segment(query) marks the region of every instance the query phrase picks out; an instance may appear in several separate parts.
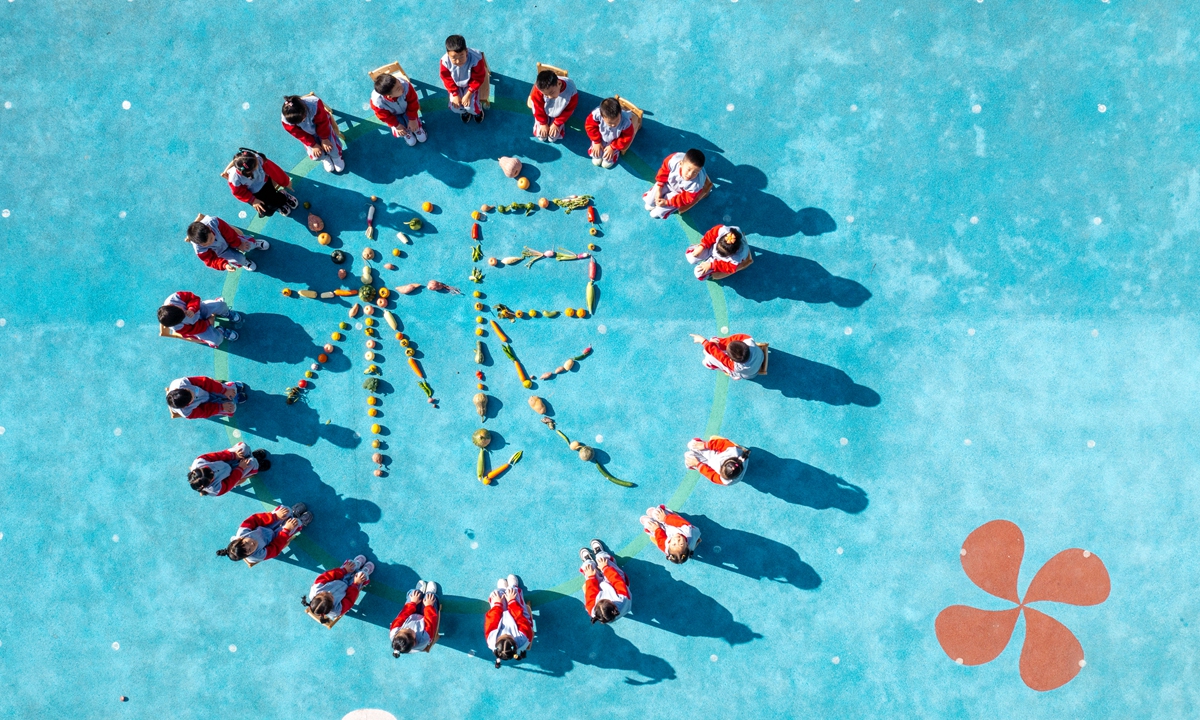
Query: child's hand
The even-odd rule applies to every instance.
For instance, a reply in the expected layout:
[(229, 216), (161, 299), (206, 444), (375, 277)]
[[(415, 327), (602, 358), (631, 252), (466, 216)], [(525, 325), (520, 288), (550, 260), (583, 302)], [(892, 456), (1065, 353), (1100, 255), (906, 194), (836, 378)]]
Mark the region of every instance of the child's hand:
[(687, 446), (690, 450), (697, 451), (703, 450), (705, 447), (705, 443), (698, 439), (693, 439), (688, 442)]
[(421, 593), (415, 589), (410, 590), (407, 596), (407, 602), (412, 603), (416, 603), (420, 601), (421, 597)]
[(461, 105), (465, 107), (470, 107), (473, 93), (469, 90), (463, 93), (461, 101)]
[(548, 137), (550, 130), (549, 126), (543, 125), (538, 125), (536, 129), (536, 134), (538, 138), (544, 139)]
[(451, 94), (449, 100), (451, 106), (456, 107), (460, 107), (466, 104), (467, 95), (464, 95), (461, 101), (457, 94)]
[(589, 155), (594, 158), (597, 158), (607, 154), (602, 147), (601, 143), (597, 142), (593, 142), (589, 149)]
[(416, 132), (420, 130), (420, 120), (408, 120), (407, 127), (408, 131), (415, 134)]
[(688, 455), (685, 458), (685, 466), (689, 469), (693, 469), (699, 466), (700, 463), (699, 460), (692, 456)]
[(607, 555), (601, 555), (597, 556), (596, 562), (600, 568), (604, 568), (611, 564)]
[(517, 589), (514, 587), (509, 587), (506, 591), (504, 595), (506, 601), (511, 602), (515, 602), (517, 595)]
[(332, 142), (328, 139), (323, 139), (320, 143), (320, 148), (323, 152), (328, 153), (333, 152), (333, 146)]
[(424, 606), (435, 606), (437, 599), (434, 593), (426, 592), (424, 596)]
[(286, 506), (281, 506), (276, 507), (273, 513), (276, 517), (281, 519), (287, 517), (290, 511)]
[(705, 342), (705, 338), (699, 335), (695, 334), (688, 335), (692, 338), (694, 343), (699, 344)]
[(301, 525), (298, 519), (294, 518), (289, 518), (284, 524), (283, 529), (290, 535), (295, 533), (300, 529)]
[(367, 584), (369, 580), (369, 578), (367, 574), (361, 571), (360, 571), (354, 576), (353, 581), (354, 583), (361, 586)]
[(392, 126), (391, 131), (394, 137), (402, 137), (406, 134), (404, 130), (398, 126)]
[(563, 133), (563, 127), (556, 124), (551, 124), (549, 127), (548, 137), (552, 139), (557, 139), (562, 137)]
[(261, 200), (255, 199), (252, 203), (252, 207), (261, 214), (265, 214), (266, 208), (265, 204)]
[(230, 386), (228, 385), (224, 387), (223, 392), (224, 397), (229, 399), (233, 399), (236, 395), (237, 391), (236, 386)]
[(655, 199), (655, 204), (659, 207), (665, 207), (669, 204), (667, 200), (661, 197)]
[(240, 458), (247, 458), (251, 456), (251, 451), (247, 445), (243, 442), (239, 443), (235, 450), (235, 454)]
[(660, 507), (656, 507), (649, 510), (648, 514), (651, 518), (661, 523), (666, 521), (666, 512)]
[(590, 579), (596, 575), (596, 567), (590, 563), (582, 565), (581, 571), (586, 578)]
[(618, 151), (610, 145), (604, 148), (603, 159), (609, 162), (613, 162), (619, 155), (619, 151)]
[(236, 404), (232, 402), (223, 402), (222, 405), (222, 412), (228, 415), (232, 415), (236, 410)]
[(489, 605), (498, 605), (501, 600), (501, 596), (499, 590), (493, 590), (488, 597)]

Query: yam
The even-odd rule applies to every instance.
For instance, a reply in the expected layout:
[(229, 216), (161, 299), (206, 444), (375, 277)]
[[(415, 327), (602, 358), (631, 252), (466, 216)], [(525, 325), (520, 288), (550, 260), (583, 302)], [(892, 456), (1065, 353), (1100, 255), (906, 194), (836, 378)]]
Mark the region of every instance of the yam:
[(568, 359), (564, 362), (562, 367), (567, 371), (572, 370), (576, 363), (574, 359)]
[(546, 415), (546, 406), (544, 400), (537, 396), (531, 396), (528, 401), (531, 408), (540, 415)]
[(353, 318), (358, 316), (361, 309), (360, 303), (354, 303), (349, 311), (349, 317)]

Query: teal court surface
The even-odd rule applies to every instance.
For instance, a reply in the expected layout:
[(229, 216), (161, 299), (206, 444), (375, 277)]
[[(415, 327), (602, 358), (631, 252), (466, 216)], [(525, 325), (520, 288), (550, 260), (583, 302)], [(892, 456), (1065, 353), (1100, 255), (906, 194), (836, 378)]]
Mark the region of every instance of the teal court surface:
[[(1185, 718), (1197, 716), (1196, 403), (1200, 365), (1196, 240), (1200, 227), (1196, 10), (1185, 3), (821, 2), (282, 2), (10, 2), (0, 4), (0, 362), (0, 569), (0, 717), (147, 718)], [(365, 316), (347, 317), (355, 297), (287, 298), (282, 291), (356, 289), (366, 247), (382, 255), (370, 265), (387, 288), (438, 280), (465, 292), (393, 294), (389, 302), (438, 402), (430, 405), (390, 328), (366, 361)], [(324, 220), (328, 247), (305, 227), (305, 211), (258, 220), (218, 176), (240, 146), (261, 151), (291, 174), (294, 193)], [(160, 335), (154, 311), (175, 290), (223, 298), (245, 316), (239, 339), (216, 350)], [(460, 32), (488, 58), (496, 98), (481, 125), (451, 115), (437, 71), (446, 35)], [(508, 572), (523, 577), (537, 632), (527, 657), (494, 670), (482, 627), (487, 595)], [(282, 556), (252, 568), (214, 555), (249, 514), (304, 501), (315, 519)], [(684, 216), (652, 221), (640, 201), (664, 156), (693, 147), (705, 152), (714, 192)], [(577, 551), (595, 536), (611, 544), (630, 579), (633, 613), (611, 625), (588, 623)], [(413, 148), (390, 135), (367, 108), (370, 70), (397, 60), (416, 84), (429, 140)], [(327, 174), (279, 124), (284, 94), (320, 95), (346, 135), (346, 172)], [(586, 307), (587, 260), (488, 266), (525, 249), (582, 251), (597, 244), (594, 313), (499, 321), (534, 385), (526, 390), (493, 329), (474, 333), (498, 303), (527, 312)], [(582, 96), (562, 144), (533, 142), (527, 98), (538, 61), (568, 69)], [(589, 163), (582, 118), (614, 92), (646, 111), (630, 153), (611, 171)], [(227, 420), (171, 420), (162, 393), (170, 380), (198, 374), (248, 383), (249, 399)], [(377, 568), (350, 615), (328, 630), (298, 604), (317, 574), (361, 553)], [(442, 637), (430, 653), (392, 658), (387, 628), (419, 578), (443, 586)], [(200, 497), (185, 480), (192, 458), (244, 441), (271, 454), (274, 466), (223, 497)], [(272, 245), (251, 253), (256, 272), (207, 269), (182, 238), (197, 212), (218, 216)], [(683, 249), (722, 221), (743, 228), (754, 265), (721, 282), (695, 281)], [(705, 368), (689, 334), (748, 333), (770, 345), (768, 374), (736, 382)], [(722, 488), (683, 467), (687, 441), (713, 433), (752, 448), (745, 481)], [(676, 566), (645, 539), (638, 516), (664, 502), (703, 532), (695, 557)], [(591, 194), (599, 221), (558, 209), (482, 216), (481, 262), (472, 262), (472, 209)], [(490, 468), (523, 456), (490, 486), (476, 479), (477, 370), (486, 386)], [(618, 487), (575, 456), (527, 404), (539, 395), (559, 428), (633, 488)], [(285, 398), (329, 343), (336, 347), (296, 404)], [(364, 370), (379, 366), (378, 416), (369, 417)], [(520, 158), (529, 191), (501, 173), (500, 156)], [(539, 378), (589, 346), (593, 352), (568, 373)], [(337, 248), (351, 256), (344, 281), (329, 256)]]

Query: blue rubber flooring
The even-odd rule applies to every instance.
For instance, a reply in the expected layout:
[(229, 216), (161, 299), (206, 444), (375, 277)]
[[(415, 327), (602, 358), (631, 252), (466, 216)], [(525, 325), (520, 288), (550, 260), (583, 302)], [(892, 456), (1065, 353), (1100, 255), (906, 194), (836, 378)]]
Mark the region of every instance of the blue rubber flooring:
[[(639, 717), (1193, 717), (1200, 711), (1196, 680), (1196, 397), (1200, 350), (1194, 247), (1200, 222), (1195, 11), (1185, 4), (960, 2), (937, 7), (892, 1), (518, 4), (507, 2), (9, 2), (0, 6), (0, 250), (0, 566), (8, 577), (0, 619), (0, 717), (178, 718)], [(1072, 547), (1100, 560), (1112, 589), (1099, 604), (1038, 603), (1079, 645), (1085, 660), (1059, 688), (1038, 692), (1022, 648), (1054, 668), (1076, 662), (1067, 637), (1027, 634), (1028, 611), (991, 662), (956, 664), (956, 648), (980, 644), (988, 627), (956, 627), (958, 647), (943, 640), (938, 615), (954, 604), (1001, 612), (1014, 606), (972, 583), (964, 541), (992, 520), (1012, 521), (1024, 536), (1020, 597), (1046, 561)], [(486, 364), (476, 366), (473, 299), (537, 311), (583, 307), (586, 263), (544, 260), (529, 268), (471, 263), (471, 209), (589, 193), (603, 217), (594, 238), (582, 213), (489, 214), (481, 223), (484, 257), (597, 244), (599, 299), (592, 317), (524, 319), (502, 325), (522, 363), (537, 376), (592, 346), (575, 371), (535, 384), (561, 429), (636, 488), (618, 488), (576, 457), (540, 421), (490, 329)], [(399, 268), (381, 272), (388, 287), (437, 279), (469, 293), (462, 297), (423, 291), (392, 304), (440, 402), (432, 408), (389, 332), (381, 340), (381, 417), (367, 417), (363, 334), (346, 301), (284, 297), (282, 290), (358, 287), (338, 279), (330, 248), (357, 256), (370, 246)], [(333, 245), (320, 247), (299, 214), (256, 222), (218, 176), (239, 146), (257, 148), (293, 174), (296, 194), (325, 220)], [(483, 598), (509, 572), (522, 575), (536, 608), (537, 638), (526, 660), (494, 671), (482, 632)], [(464, 126), (449, 111), (436, 73), (444, 36), (457, 31), (488, 55), (497, 99), (484, 124)], [(174, 290), (225, 298), (247, 316), (240, 339), (217, 351), (159, 336), (154, 310)], [(214, 556), (246, 515), (303, 500), (317, 519), (283, 557), (251, 569)], [(663, 156), (692, 147), (705, 151), (716, 190), (684, 218), (650, 221), (639, 200)], [(576, 549), (598, 535), (621, 553), (632, 583), (633, 614), (609, 627), (587, 623)], [(346, 174), (327, 175), (278, 124), (282, 95), (314, 91), (333, 109), (348, 140)], [(411, 149), (382, 130), (368, 110), (368, 71), (397, 59), (418, 85), (430, 141)], [(573, 127), (559, 146), (531, 142), (526, 98), (537, 60), (567, 68), (583, 94)], [(297, 602), (318, 572), (362, 552), (379, 566), (353, 613), (330, 631), (307, 618)], [(202, 211), (271, 240), (254, 273), (209, 271), (182, 240), (187, 224)], [(430, 654), (392, 659), (386, 629), (418, 577), (440, 582), (447, 596), (442, 638)], [(230, 422), (169, 420), (161, 389), (184, 374), (244, 380), (255, 391)], [(272, 452), (275, 467), (228, 496), (201, 499), (185, 482), (191, 459), (242, 440)], [(647, 111), (631, 154), (609, 172), (588, 162), (582, 116), (615, 92)], [(720, 284), (694, 281), (683, 249), (719, 221), (741, 226), (755, 250), (754, 266)], [(732, 383), (703, 368), (688, 333), (746, 332), (771, 344), (769, 375)], [(682, 467), (686, 441), (717, 432), (754, 449), (745, 482), (718, 488)], [(637, 516), (659, 502), (677, 508), (703, 531), (698, 557), (677, 567), (645, 544)], [(491, 464), (524, 454), (492, 487), (475, 480), (475, 371), (482, 368), (490, 396)], [(344, 320), (353, 325), (300, 403), (283, 399)], [(498, 156), (522, 158), (533, 187), (524, 193), (498, 169)], [(371, 423), (382, 424), (388, 474), (373, 476)], [(371, 196), (378, 196), (375, 240), (363, 235)], [(1083, 576), (1066, 572), (1055, 587), (1065, 598)]]

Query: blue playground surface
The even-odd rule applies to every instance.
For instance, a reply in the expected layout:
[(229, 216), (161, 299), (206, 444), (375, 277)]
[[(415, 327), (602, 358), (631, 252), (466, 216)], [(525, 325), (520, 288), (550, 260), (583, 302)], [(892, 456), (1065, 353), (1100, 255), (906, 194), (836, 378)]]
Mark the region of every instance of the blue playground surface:
[[(1194, 248), (1200, 225), (1196, 10), (1182, 3), (1150, 8), (1127, 2), (907, 4), (882, 0), (665, 2), (360, 1), (82, 2), (11, 0), (0, 5), (0, 249), (0, 563), (7, 580), (0, 625), (0, 717), (9, 718), (855, 718), (1179, 718), (1199, 716), (1196, 438), (1200, 329)], [(601, 216), (593, 238), (584, 212), (487, 213), (481, 221), (483, 257), (598, 244), (595, 314), (501, 322), (536, 386), (525, 390), (492, 331), (477, 339), (474, 301), (538, 311), (584, 307), (587, 261), (493, 267), (471, 261), (472, 209), (589, 193)], [(354, 288), (366, 246), (385, 256), (372, 264), (388, 288), (436, 279), (464, 290), (463, 297), (424, 290), (391, 303), (439, 401), (429, 405), (390, 330), (380, 338), (380, 417), (367, 417), (362, 317), (346, 317), (355, 298), (285, 298), (283, 290)], [(329, 248), (304, 226), (305, 211), (258, 220), (218, 175), (241, 146), (261, 151), (292, 175), (295, 194), (325, 220)], [(224, 299), (246, 316), (240, 339), (216, 349), (160, 336), (155, 309), (176, 289)], [(509, 572), (523, 577), (538, 631), (527, 658), (495, 670), (482, 633), (486, 594)], [(316, 519), (280, 558), (253, 568), (213, 556), (247, 515), (303, 500)], [(496, 98), (483, 123), (464, 125), (448, 110), (436, 66), (451, 32), (487, 54)], [(629, 575), (634, 612), (613, 625), (588, 624), (576, 551), (595, 536), (611, 544)], [(327, 174), (279, 124), (282, 96), (313, 91), (331, 108), (347, 141), (345, 174)], [(666, 154), (700, 148), (716, 189), (684, 216), (651, 221), (640, 200)], [(370, 70), (398, 59), (417, 87), (430, 140), (413, 148), (392, 137), (367, 108)], [(318, 574), (361, 552), (378, 566), (356, 608), (331, 631), (310, 620), (297, 601)], [(271, 241), (253, 273), (206, 269), (182, 237), (201, 211)], [(438, 580), (445, 595), (442, 638), (430, 653), (392, 659), (387, 628), (418, 579)], [(527, 98), (538, 61), (569, 69), (582, 97), (562, 144), (533, 142)], [(253, 391), (230, 420), (171, 420), (162, 395), (170, 380), (195, 374), (244, 381)], [(221, 498), (200, 497), (185, 481), (192, 458), (242, 441), (271, 452), (274, 467)], [(611, 171), (591, 165), (582, 119), (614, 92), (646, 111), (630, 153)], [(718, 222), (741, 226), (754, 250), (754, 265), (721, 282), (696, 282), (683, 250)], [(690, 336), (742, 333), (770, 343), (769, 374), (736, 383), (704, 367)], [(744, 483), (717, 487), (682, 465), (687, 440), (714, 433), (753, 449)], [(637, 518), (664, 502), (702, 530), (697, 556), (676, 566), (648, 543)], [(490, 487), (476, 480), (476, 369), (486, 373), (491, 466), (524, 456)], [(531, 393), (546, 399), (557, 426), (635, 488), (617, 487), (575, 456), (527, 405)], [(352, 325), (299, 403), (284, 399), (344, 320)], [(529, 192), (500, 172), (499, 156), (521, 158)], [(371, 424), (378, 422), (388, 472), (374, 476)], [(549, 381), (536, 378), (588, 347), (593, 354)], [(339, 281), (330, 250), (349, 253), (350, 278)], [(376, 239), (363, 234), (374, 195)]]

